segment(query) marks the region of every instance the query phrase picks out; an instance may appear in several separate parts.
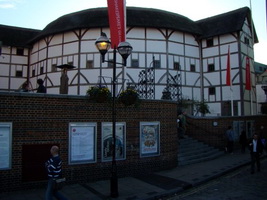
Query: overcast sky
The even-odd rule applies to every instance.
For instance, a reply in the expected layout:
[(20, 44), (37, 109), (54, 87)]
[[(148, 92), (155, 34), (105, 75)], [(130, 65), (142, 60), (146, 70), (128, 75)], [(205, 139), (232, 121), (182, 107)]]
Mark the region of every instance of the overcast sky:
[[(127, 6), (143, 7), (156, 8), (180, 14), (189, 18), (194, 21), (230, 11), (246, 6), (250, 8), (250, 1), (251, 1), (252, 13), (255, 26), (259, 42), (258, 44), (255, 44), (255, 61), (260, 63), (267, 64), (267, 58), (266, 54), (267, 44), (266, 21), (266, 0), (125, 0)], [(48, 24), (63, 15), (82, 10), (90, 8), (103, 7), (107, 6), (107, 0), (0, 0), (0, 24), (28, 28), (38, 29), (42, 30)]]

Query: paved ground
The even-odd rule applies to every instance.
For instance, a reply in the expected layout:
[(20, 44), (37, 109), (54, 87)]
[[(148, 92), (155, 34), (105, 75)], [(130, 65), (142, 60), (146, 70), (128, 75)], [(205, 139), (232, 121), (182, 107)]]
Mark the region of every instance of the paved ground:
[[(202, 184), (244, 166), (249, 165), (250, 161), (250, 157), (249, 153), (242, 154), (240, 153), (236, 153), (232, 154), (226, 154), (218, 158), (213, 160), (185, 166), (180, 166), (170, 170), (157, 172), (152, 175), (139, 177), (128, 177), (119, 179), (119, 197), (112, 199), (123, 200), (145, 200), (160, 199), (169, 195), (181, 192), (185, 190)], [(65, 186), (62, 191), (69, 200), (103, 200), (110, 199), (110, 180), (105, 181), (100, 181), (92, 183), (87, 183), (82, 185), (78, 184), (74, 184)], [(43, 200), (44, 196), (45, 188), (43, 189), (37, 189), (25, 191), (16, 191), (18, 192), (0, 194), (0, 200)]]
[(198, 187), (194, 187), (181, 193), (165, 199), (166, 200), (227, 200), (267, 200), (267, 192), (266, 188), (267, 184), (267, 158), (261, 162), (261, 171), (259, 172), (256, 171), (254, 174), (251, 174), (250, 166), (246, 166), (242, 168), (221, 177), (213, 180), (207, 183), (203, 184)]

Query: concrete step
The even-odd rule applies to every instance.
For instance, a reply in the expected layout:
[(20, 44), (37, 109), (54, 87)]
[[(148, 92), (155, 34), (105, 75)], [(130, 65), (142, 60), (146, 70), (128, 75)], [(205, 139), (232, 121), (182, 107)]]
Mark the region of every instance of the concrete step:
[(224, 152), (217, 149), (204, 143), (189, 137), (185, 137), (187, 138), (181, 139), (179, 140), (178, 155), (178, 165), (186, 165), (205, 161), (209, 160), (214, 159), (224, 154)]

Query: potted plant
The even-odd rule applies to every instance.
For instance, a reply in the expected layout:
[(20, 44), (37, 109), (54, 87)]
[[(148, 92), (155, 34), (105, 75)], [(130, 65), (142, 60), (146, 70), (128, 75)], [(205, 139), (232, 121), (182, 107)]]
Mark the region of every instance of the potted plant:
[(100, 85), (101, 86), (95, 86), (91, 87), (87, 90), (87, 94), (89, 97), (89, 99), (99, 103), (103, 103), (110, 100), (111, 98), (111, 93), (108, 88)]
[(125, 105), (125, 106), (129, 106), (134, 104), (136, 105), (139, 101), (139, 96), (136, 90), (132, 88), (128, 87), (128, 88), (120, 93), (119, 97), (119, 101)]

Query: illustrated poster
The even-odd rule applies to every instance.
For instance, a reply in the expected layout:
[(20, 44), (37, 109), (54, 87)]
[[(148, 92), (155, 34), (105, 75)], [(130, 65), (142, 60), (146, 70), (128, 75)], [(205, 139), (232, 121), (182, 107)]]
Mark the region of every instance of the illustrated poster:
[(140, 155), (141, 157), (150, 156), (154, 156), (159, 155), (160, 149), (160, 123), (158, 122), (140, 122)]
[[(113, 159), (112, 158), (113, 148), (112, 150), (113, 144), (112, 125), (112, 123), (102, 123), (102, 160), (105, 161), (110, 161)], [(121, 160), (126, 158), (125, 147), (125, 123), (116, 123), (116, 152), (115, 154), (116, 160)]]

